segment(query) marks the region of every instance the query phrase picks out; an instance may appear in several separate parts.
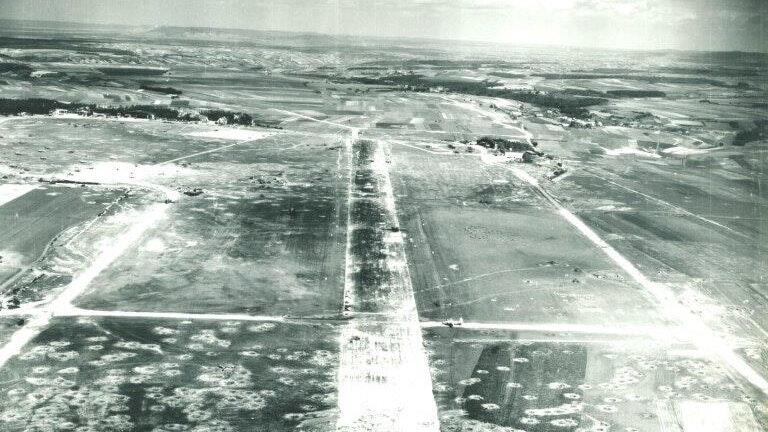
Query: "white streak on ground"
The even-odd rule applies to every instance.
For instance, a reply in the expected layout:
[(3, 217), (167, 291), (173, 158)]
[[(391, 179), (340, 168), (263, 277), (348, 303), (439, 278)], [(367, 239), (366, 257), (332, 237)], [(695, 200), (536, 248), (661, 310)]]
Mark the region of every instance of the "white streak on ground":
[(631, 192), (658, 203), (671, 208), (675, 211), (719, 227), (729, 231), (742, 237), (748, 238), (750, 237), (716, 221), (712, 220), (691, 212), (685, 209), (653, 196), (644, 193), (613, 181), (592, 171), (587, 169), (585, 171), (598, 178), (610, 184), (625, 190)]
[(271, 108), (275, 111), (279, 112), (300, 118), (301, 118), (315, 122), (322, 123), (351, 130), (356, 130), (357, 128), (350, 126), (341, 124), (326, 120), (319, 119), (309, 116), (291, 111), (275, 108)]
[(447, 97), (442, 97), (442, 99), (450, 102), (456, 106), (464, 109), (470, 111), (489, 117), (493, 123), (504, 128), (518, 131), (523, 136), (513, 136), (516, 138), (522, 138), (529, 142), (533, 136), (530, 132), (520, 127), (509, 125), (506, 121), (510, 118), (506, 113), (489, 110), (485, 110), (476, 106), (472, 103), (461, 101)]
[[(665, 327), (653, 326), (597, 325), (560, 323), (491, 323), (463, 322), (459, 325), (454, 325), (456, 329), (480, 330), (521, 331), (570, 333), (604, 335), (622, 335), (649, 336), (658, 339), (674, 338), (684, 330)], [(421, 322), (422, 328), (433, 328), (446, 327), (446, 323), (433, 321)]]
[(493, 276), (501, 274), (513, 273), (518, 272), (535, 271), (544, 269), (547, 267), (539, 266), (535, 266), (529, 267), (507, 269), (490, 272), (465, 278), (441, 284), (436, 285), (435, 287), (429, 289), (438, 289), (450, 286), (452, 286)]
[(0, 348), (0, 368), (15, 356), (48, 325), (52, 317), (56, 315), (58, 311), (64, 312), (72, 308), (71, 302), (86, 290), (95, 278), (141, 238), (145, 232), (166, 215), (167, 206), (163, 204), (154, 204), (138, 214), (133, 220), (137, 221), (125, 232), (114, 240), (108, 248), (104, 248), (96, 259), (91, 263), (89, 267), (75, 277), (53, 300), (41, 307), (36, 309), (37, 314), (19, 329), (13, 333), (6, 344)]
[(219, 139), (232, 140), (236, 140), (242, 142), (249, 141), (255, 141), (272, 135), (272, 133), (263, 131), (228, 127), (225, 128), (187, 133), (186, 135), (194, 137)]
[(75, 316), (98, 317), (136, 318), (159, 319), (198, 320), (225, 321), (233, 321), (282, 322), (286, 321), (285, 317), (279, 316), (266, 316), (239, 314), (196, 313), (158, 312), (128, 311), (95, 310), (76, 308), (78, 307), (70, 306), (54, 312), (54, 316)]
[[(258, 137), (222, 146), (212, 149), (191, 154), (169, 160), (159, 163), (158, 165), (168, 164), (202, 155), (218, 152), (235, 146), (250, 143), (267, 137), (273, 134), (265, 132), (260, 132)], [(199, 133), (197, 136), (205, 137), (208, 135), (200, 135), (203, 133)], [(211, 138), (218, 138), (220, 137), (212, 134)]]
[(635, 146), (629, 146), (611, 149), (602, 148), (608, 156), (613, 156), (632, 155), (645, 157), (652, 158), (662, 158), (659, 154), (643, 150)]
[[(407, 143), (400, 140), (393, 140), (392, 143), (410, 148), (424, 152), (432, 154), (441, 155), (454, 155), (453, 151), (436, 151), (425, 148), (422, 148), (411, 144), (407, 144)], [(469, 153), (468, 156), (472, 156), (475, 154)]]
[(38, 185), (18, 184), (0, 184), (0, 206), (1, 206), (18, 198), (35, 189)]

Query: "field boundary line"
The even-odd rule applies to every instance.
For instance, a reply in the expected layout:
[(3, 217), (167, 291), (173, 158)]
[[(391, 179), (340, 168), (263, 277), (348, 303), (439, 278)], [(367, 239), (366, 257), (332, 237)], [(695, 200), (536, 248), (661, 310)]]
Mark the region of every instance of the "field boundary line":
[(711, 224), (735, 234), (743, 238), (751, 239), (752, 237), (735, 230), (718, 222), (692, 212), (686, 209), (653, 196), (628, 187), (598, 174), (590, 169), (584, 169), (584, 171), (610, 184), (625, 190), (636, 194), (662, 205), (669, 207), (675, 211), (679, 212), (707, 223)]
[(587, 324), (551, 323), (495, 323), (465, 322), (457, 323), (434, 321), (421, 321), (422, 328), (432, 328), (449, 327), (457, 329), (474, 330), (526, 331), (537, 332), (551, 332), (606, 335), (650, 336), (656, 338), (667, 338), (675, 335), (683, 329), (658, 326), (618, 326), (612, 325), (608, 326)]
[(217, 152), (236, 146), (250, 143), (258, 141), (268, 137), (274, 135), (273, 133), (266, 133), (264, 136), (257, 138), (240, 141), (222, 146), (216, 148), (203, 151), (183, 156), (154, 164), (159, 166), (168, 164), (194, 157)]

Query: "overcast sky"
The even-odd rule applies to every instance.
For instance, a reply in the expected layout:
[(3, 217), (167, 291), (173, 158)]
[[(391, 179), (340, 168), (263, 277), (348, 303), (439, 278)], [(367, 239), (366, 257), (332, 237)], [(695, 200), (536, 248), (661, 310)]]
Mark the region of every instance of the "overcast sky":
[(745, 50), (768, 51), (768, 0), (0, 0), (0, 18), (56, 20), (101, 23), (219, 27), (271, 30), (302, 31), (340, 34), (384, 36), (407, 36), (488, 41), (525, 45), (538, 44), (653, 49), (667, 48), (709, 50)]

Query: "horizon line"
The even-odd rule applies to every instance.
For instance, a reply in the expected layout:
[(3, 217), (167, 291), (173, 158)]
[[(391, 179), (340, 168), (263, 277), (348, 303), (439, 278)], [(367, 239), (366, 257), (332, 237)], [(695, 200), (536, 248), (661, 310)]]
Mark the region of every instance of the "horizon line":
[(0, 22), (9, 21), (23, 23), (49, 23), (94, 26), (115, 26), (128, 29), (133, 28), (155, 29), (166, 28), (189, 29), (203, 29), (223, 31), (229, 30), (259, 33), (281, 33), (291, 35), (313, 35), (334, 38), (347, 38), (378, 39), (385, 40), (389, 39), (400, 40), (443, 42), (453, 42), (485, 44), (515, 48), (551, 48), (638, 52), (668, 52), (691, 53), (735, 53), (768, 55), (768, 51), (758, 51), (738, 49), (718, 50), (711, 50), (695, 48), (666, 48), (662, 47), (654, 48), (610, 47), (600, 46), (535, 43), (516, 44), (512, 42), (505, 42), (476, 39), (444, 38), (438, 37), (418, 36), (373, 35), (291, 30), (261, 29), (234, 27), (204, 26), (191, 26), (164, 24), (159, 25), (145, 24), (130, 24), (111, 22), (93, 22), (69, 20), (37, 19), (9, 18), (0, 18)]

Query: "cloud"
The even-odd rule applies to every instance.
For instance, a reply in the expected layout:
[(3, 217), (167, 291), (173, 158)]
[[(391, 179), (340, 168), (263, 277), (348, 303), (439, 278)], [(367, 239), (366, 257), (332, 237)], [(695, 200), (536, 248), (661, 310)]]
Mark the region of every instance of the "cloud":
[(768, 0), (214, 0), (69, 0), (0, 0), (3, 17), (149, 25), (209, 26), (386, 36), (410, 36), (482, 40), (519, 44), (576, 44), (633, 48), (755, 49), (768, 50)]

